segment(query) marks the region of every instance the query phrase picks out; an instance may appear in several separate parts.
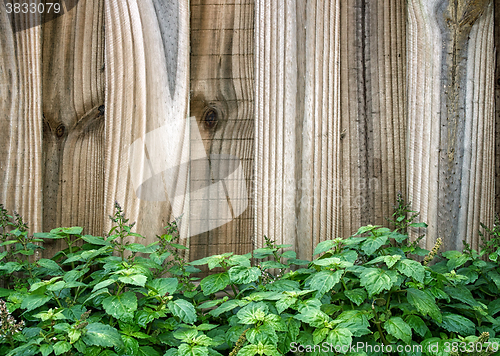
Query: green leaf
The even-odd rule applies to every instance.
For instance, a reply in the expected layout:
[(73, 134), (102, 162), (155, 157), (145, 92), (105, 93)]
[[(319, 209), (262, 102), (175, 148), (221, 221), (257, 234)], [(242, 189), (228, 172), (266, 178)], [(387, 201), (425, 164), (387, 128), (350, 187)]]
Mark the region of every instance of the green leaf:
[(409, 227), (418, 228), (426, 228), (429, 226), (426, 223), (422, 222), (420, 223), (413, 223), (409, 225)]
[(178, 317), (184, 322), (189, 324), (193, 324), (197, 319), (196, 312), (194, 307), (191, 303), (187, 301), (182, 299), (172, 301), (168, 302), (168, 307), (174, 316)]
[(403, 259), (396, 264), (396, 269), (400, 272), (408, 277), (412, 277), (419, 282), (423, 283), (425, 275), (425, 267), (418, 262), (414, 260), (408, 259)]
[(360, 288), (355, 289), (351, 290), (346, 290), (344, 293), (347, 298), (358, 306), (362, 304), (366, 299), (367, 298), (367, 294), (365, 290)]
[(388, 271), (378, 268), (366, 268), (361, 274), (360, 285), (365, 287), (370, 297), (374, 295), (378, 294), (384, 290), (390, 290), (393, 285), (393, 271)]
[(219, 307), (211, 311), (210, 312), (209, 314), (215, 317), (217, 317), (221, 314), (225, 312), (230, 311), (240, 306), (240, 304), (238, 300), (229, 300), (220, 305)]
[(349, 329), (345, 328), (338, 327), (331, 331), (330, 331), (327, 337), (326, 342), (332, 345), (337, 346), (350, 345), (352, 342), (352, 338), (353, 334), (352, 333)]
[(53, 346), (54, 354), (57, 356), (69, 351), (72, 347), (70, 343), (65, 341), (59, 341)]
[(140, 346), (137, 354), (139, 356), (161, 356), (153, 347), (149, 346)]
[(435, 302), (435, 299), (428, 292), (419, 290), (414, 288), (409, 288), (407, 291), (407, 299), (409, 303), (415, 307), (418, 311), (424, 315), (428, 315), (440, 324), (442, 321), (442, 316), (440, 311)]
[(443, 313), (441, 326), (445, 329), (449, 331), (458, 333), (463, 336), (475, 335), (475, 324), (471, 321), (463, 316), (451, 313)]
[(40, 347), (40, 351), (42, 354), (42, 356), (47, 356), (51, 353), (53, 352), (53, 347), (49, 344), (42, 344)]
[(367, 225), (367, 226), (360, 227), (356, 233), (352, 236), (357, 236), (367, 232), (372, 231), (381, 226), (376, 225), (376, 226), (371, 225)]
[(45, 304), (51, 300), (51, 297), (47, 296), (43, 294), (33, 294), (29, 295), (25, 298), (24, 299), (21, 304), (21, 308), (26, 309), (27, 313), (28, 312), (37, 308)]
[(256, 324), (259, 322), (263, 321), (268, 313), (268, 308), (266, 304), (261, 302), (259, 303), (252, 303), (239, 310), (237, 314), (241, 324)]
[(52, 272), (58, 273), (62, 273), (63, 272), (61, 268), (55, 261), (48, 259), (41, 259), (37, 261), (37, 264), (41, 267), (46, 268)]
[(240, 349), (240, 350), (237, 355), (240, 356), (254, 356), (254, 355), (258, 354), (258, 346), (256, 345), (247, 345)]
[(181, 356), (206, 356), (208, 353), (208, 349), (207, 347), (199, 346), (195, 345), (181, 344), (178, 349), (178, 355)]
[(463, 286), (458, 286), (454, 287), (445, 287), (444, 290), (448, 295), (455, 299), (456, 299), (473, 307), (478, 307), (483, 308), (486, 306), (485, 305), (477, 301), (474, 297), (470, 291), (470, 290)]
[(2, 270), (6, 271), (7, 274), (11, 274), (20, 270), (23, 268), (21, 264), (17, 262), (7, 262), (7, 263), (1, 266), (0, 265), (0, 270)]
[(405, 322), (418, 334), (422, 337), (426, 336), (425, 335), (429, 330), (425, 323), (424, 322), (419, 316), (415, 315), (410, 315), (406, 318)]
[(369, 255), (373, 254), (376, 250), (382, 246), (387, 243), (388, 237), (387, 235), (383, 235), (381, 236), (371, 236), (366, 238), (366, 239), (361, 246), (361, 248), (365, 253), (365, 254)]
[(102, 303), (106, 313), (122, 321), (129, 322), (133, 320), (134, 314), (133, 312), (137, 310), (137, 298), (135, 293), (129, 291), (117, 296), (111, 296), (104, 299)]
[(149, 287), (157, 291), (159, 295), (173, 294), (177, 290), (178, 284), (178, 279), (176, 278), (157, 278), (159, 279), (155, 279), (148, 284)]
[(340, 270), (336, 271), (325, 270), (314, 274), (311, 278), (306, 281), (306, 285), (308, 289), (317, 290), (316, 297), (321, 298), (324, 294), (330, 291), (341, 279), (344, 272)]
[(204, 295), (207, 296), (216, 292), (223, 290), (227, 287), (230, 282), (229, 274), (226, 272), (210, 275), (204, 278), (200, 283), (200, 285)]
[(261, 270), (257, 267), (233, 266), (229, 271), (229, 276), (232, 282), (240, 284), (247, 284), (256, 281), (262, 275)]
[(83, 339), (87, 345), (92, 345), (104, 347), (111, 347), (115, 346), (118, 347), (122, 345), (122, 340), (120, 335), (116, 329), (108, 325), (96, 322), (97, 323), (91, 323), (86, 326), (87, 332), (84, 334)]
[(91, 244), (105, 246), (107, 246), (111, 244), (103, 239), (105, 238), (99, 236), (85, 235), (81, 238), (85, 241)]
[(327, 251), (330, 250), (337, 245), (337, 242), (334, 240), (328, 240), (319, 243), (314, 250), (313, 255), (316, 255)]
[(95, 285), (92, 291), (93, 292), (94, 292), (103, 288), (105, 288), (110, 285), (114, 284), (117, 281), (113, 279), (104, 279), (106, 280), (102, 281)]
[(125, 276), (121, 276), (117, 279), (120, 281), (127, 284), (130, 284), (142, 287), (144, 287), (146, 282), (147, 282), (147, 276), (138, 274), (134, 274), (134, 275)]
[(407, 345), (411, 343), (412, 333), (411, 328), (402, 318), (398, 317), (392, 317), (384, 323), (384, 328), (388, 333), (397, 338), (404, 341)]

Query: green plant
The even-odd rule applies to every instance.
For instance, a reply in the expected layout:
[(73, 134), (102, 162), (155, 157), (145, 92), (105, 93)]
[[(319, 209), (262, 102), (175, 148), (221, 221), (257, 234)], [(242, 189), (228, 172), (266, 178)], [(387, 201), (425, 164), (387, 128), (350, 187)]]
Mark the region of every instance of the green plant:
[(484, 231), (485, 232), (479, 231), (479, 235), (481, 236), (482, 244), (481, 246), (482, 250), (482, 254), (487, 254), (492, 261), (496, 261), (500, 252), (500, 219), (498, 215), (495, 218), (494, 224), (492, 230), (482, 223), (480, 224)]
[[(21, 280), (28, 276), (30, 284), (11, 281), (0, 293), (7, 303), (0, 302), (0, 318), (7, 327), (0, 335), (0, 355), (72, 355), (147, 356), (227, 355), (236, 356), (305, 354), (310, 355), (400, 355), (398, 348), (410, 347), (417, 350), (410, 355), (454, 355), (461, 352), (462, 345), (474, 345), (476, 354), (487, 355), (496, 350), (490, 348), (477, 351), (478, 345), (498, 346), (500, 327), (500, 266), (495, 260), (483, 261), (480, 254), (466, 246), (463, 252), (447, 251), (438, 256), (439, 240), (433, 251), (423, 250), (409, 242), (400, 225), (393, 230), (379, 226), (362, 226), (354, 236), (323, 241), (315, 247), (312, 261), (298, 260), (289, 245), (277, 245), (275, 241), (267, 238), (265, 247), (244, 255), (229, 253), (211, 256), (189, 263), (183, 258), (184, 247), (178, 243), (177, 220), (168, 225), (164, 234), (147, 246), (130, 241), (130, 237), (139, 238), (117, 203), (112, 220), (115, 225), (105, 237), (85, 235), (80, 227), (61, 228), (31, 236), (19, 228), (21, 220), (11, 217), (7, 219), (4, 242), (15, 241), (4, 246), (18, 246), (10, 257), (4, 252), (0, 257), (0, 272), (15, 268)], [(36, 248), (22, 241), (36, 242), (42, 239), (62, 239), (69, 246), (51, 259), (25, 262), (30, 257), (18, 252)], [(197, 266), (205, 266), (214, 273), (199, 279)], [(423, 262), (412, 259), (411, 255), (426, 256)], [(23, 261), (8, 261), (16, 257)]]

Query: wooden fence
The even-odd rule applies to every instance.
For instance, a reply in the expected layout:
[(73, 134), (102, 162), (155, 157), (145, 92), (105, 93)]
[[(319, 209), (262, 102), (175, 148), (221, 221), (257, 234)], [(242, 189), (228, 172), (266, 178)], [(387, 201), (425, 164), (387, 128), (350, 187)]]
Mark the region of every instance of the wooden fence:
[[(100, 235), (108, 231), (115, 201), (119, 202), (137, 229), (150, 243), (169, 221), (182, 214), (181, 231), (183, 243), (190, 246), (190, 259), (226, 252), (245, 253), (263, 244), (263, 235), (294, 246), (300, 258), (310, 258), (314, 246), (323, 240), (354, 233), (361, 224), (385, 224), (400, 190), (429, 225), (423, 246), (430, 249), (437, 237), (443, 238), (446, 249), (460, 249), (464, 239), (477, 249), (479, 222), (492, 226), (495, 212), (500, 213), (500, 112), (499, 41), (500, 1), (444, 0), (61, 0), (64, 15), (52, 18), (37, 13), (10, 15), (0, 2), (0, 176), (0, 203), (21, 213), (33, 231), (46, 231), (57, 226), (82, 226), (87, 233)], [(210, 185), (225, 192), (222, 201), (198, 194)], [(216, 157), (233, 157), (235, 167), (214, 163)], [(57, 243), (46, 246), (50, 252), (62, 248)], [(151, 178), (148, 192), (141, 184)], [(177, 158), (168, 162), (161, 154)]]

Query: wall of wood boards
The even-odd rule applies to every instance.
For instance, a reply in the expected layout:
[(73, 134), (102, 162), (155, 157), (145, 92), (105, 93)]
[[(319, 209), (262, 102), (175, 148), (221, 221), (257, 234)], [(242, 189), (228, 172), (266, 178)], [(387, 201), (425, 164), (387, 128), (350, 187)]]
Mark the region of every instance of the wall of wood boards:
[[(492, 226), (495, 211), (500, 213), (500, 91), (498, 62), (498, 25), (499, 1), (308, 0), (73, 0), (70, 11), (54, 19), (27, 17), (12, 26), (4, 11), (0, 15), (0, 124), (6, 138), (0, 142), (0, 202), (22, 214), (34, 232), (61, 226), (80, 225), (89, 233), (101, 235), (109, 231), (116, 200), (136, 227), (149, 244), (173, 218), (181, 216), (181, 240), (190, 247), (189, 259), (228, 252), (245, 253), (265, 244), (264, 236), (292, 246), (300, 258), (310, 258), (315, 245), (323, 240), (353, 234), (359, 226), (369, 224), (386, 225), (400, 191), (429, 225), (423, 245), (431, 249), (437, 237), (443, 237), (446, 248), (461, 248), (464, 239), (477, 249), (479, 222)], [(64, 247), (55, 243), (47, 245), (47, 256)], [(222, 189), (222, 196), (207, 195), (216, 185)], [(411, 231), (413, 239), (423, 231)]]

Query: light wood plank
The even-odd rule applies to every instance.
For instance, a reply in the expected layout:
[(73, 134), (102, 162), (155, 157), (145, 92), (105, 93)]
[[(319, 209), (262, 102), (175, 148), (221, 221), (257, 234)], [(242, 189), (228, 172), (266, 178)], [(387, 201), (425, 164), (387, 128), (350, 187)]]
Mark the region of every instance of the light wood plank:
[(400, 0), (387, 0), (374, 2), (354, 1), (341, 2), (341, 26), (342, 30), (341, 45), (341, 104), (342, 130), (346, 132), (342, 142), (342, 185), (343, 235), (347, 236), (355, 232), (361, 225), (387, 225), (386, 218), (391, 216), (398, 191), (405, 192), (406, 179), (405, 154), (406, 141), (405, 98), (406, 87), (405, 82), (406, 71), (405, 64), (405, 2)]
[(17, 211), (28, 224), (31, 231), (40, 231), (42, 227), (42, 137), (41, 80), (41, 27), (36, 25), (40, 23), (40, 17), (34, 14), (16, 16), (11, 24), (2, 2), (0, 8), (0, 130), (2, 134), (2, 139), (0, 143), (0, 176), (2, 184), (0, 191), (0, 202), (11, 211)]
[(413, 208), (421, 213), (421, 219), (429, 223), (428, 233), (425, 246), (430, 249), (438, 236), (444, 239), (444, 249), (462, 249), (462, 239), (471, 244), (474, 249), (478, 247), (478, 230), (480, 221), (490, 224), (493, 216), (494, 196), (494, 158), (493, 70), (494, 60), (493, 31), (493, 8), (490, 1), (469, 1), (445, 2), (436, 8), (438, 1), (414, 1), (409, 6), (408, 92), (409, 138), (409, 194), (413, 199)]
[[(161, 234), (167, 223), (182, 215), (181, 232), (183, 243), (188, 244), (189, 229), (188, 190), (188, 169), (182, 163), (189, 159), (188, 77), (189, 73), (189, 9), (186, 0), (163, 1), (157, 0), (110, 0), (105, 2), (106, 40), (106, 102), (105, 155), (104, 206), (106, 216), (113, 213), (114, 202), (118, 201), (124, 208), (126, 216), (137, 223), (136, 230), (147, 237), (146, 243), (154, 242), (156, 234)], [(153, 186), (142, 185), (150, 176), (154, 176)], [(175, 142), (175, 152), (168, 152), (168, 142)], [(136, 149), (134, 155), (130, 156), (132, 143)], [(175, 197), (169, 196), (168, 192), (175, 192)], [(109, 221), (105, 227), (111, 227)], [(163, 169), (172, 166), (171, 170)]]
[(280, 1), (256, 1), (256, 95), (259, 99), (256, 103), (256, 246), (263, 247), (265, 234), (283, 244), (291, 244), (301, 258), (310, 258), (315, 244), (340, 233), (340, 141), (341, 137), (339, 99), (339, 14), (339, 1), (304, 2)]
[[(43, 23), (42, 92), (42, 105), (44, 118), (43, 135), (44, 166), (43, 183), (43, 230), (47, 231), (59, 226), (83, 226), (85, 233), (102, 235), (104, 226), (103, 191), (104, 185), (104, 80), (104, 0), (82, 0), (64, 15)], [(51, 243), (46, 242), (47, 254), (51, 255), (65, 247), (65, 243), (59, 240)]]
[[(192, 234), (196, 231), (205, 231), (191, 237), (191, 247), (190, 258), (194, 260), (210, 255), (231, 252), (242, 254), (252, 251), (253, 221), (253, 201), (251, 193), (253, 188), (254, 130), (253, 97), (254, 0), (238, 0), (230, 3), (193, 2), (191, 6), (191, 90), (190, 115), (196, 118), (197, 128), (204, 143), (199, 152), (210, 155), (210, 159), (204, 164), (199, 161), (191, 163), (191, 218)], [(191, 151), (199, 145), (192, 131)], [(218, 155), (231, 155), (230, 161), (220, 161)], [(235, 169), (233, 179), (227, 178), (228, 168)], [(208, 190), (217, 188), (218, 183), (222, 191)]]

